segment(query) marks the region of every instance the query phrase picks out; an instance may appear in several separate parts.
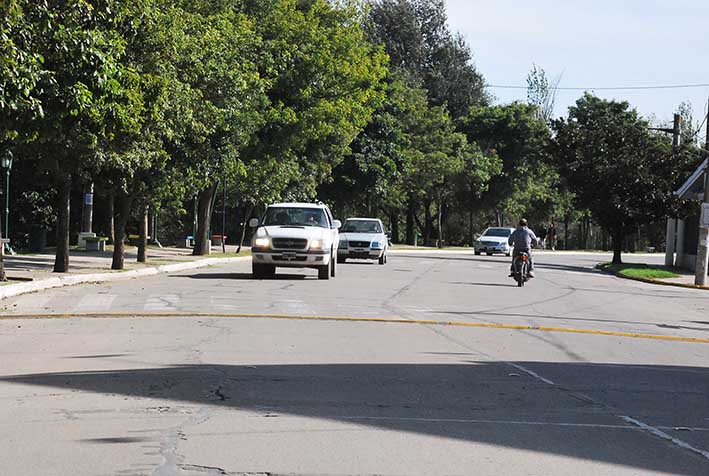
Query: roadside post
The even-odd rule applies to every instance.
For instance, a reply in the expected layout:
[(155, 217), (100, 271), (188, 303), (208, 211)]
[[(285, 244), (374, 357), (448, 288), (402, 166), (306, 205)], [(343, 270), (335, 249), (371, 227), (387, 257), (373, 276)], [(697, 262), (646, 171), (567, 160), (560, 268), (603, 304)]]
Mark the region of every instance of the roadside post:
[(7, 150), (0, 160), (0, 167), (5, 170), (6, 174), (5, 189), (5, 210), (4, 233), (5, 239), (2, 246), (8, 253), (13, 255), (15, 254), (11, 247), (9, 239), (9, 196), (10, 188), (9, 184), (10, 178), (10, 174), (13, 162), (13, 153), (9, 150)]
[[(695, 273), (695, 284), (705, 286), (707, 281), (708, 268), (709, 262), (709, 161), (708, 159), (704, 172), (704, 191), (703, 200), (700, 217), (698, 246)], [(705, 148), (708, 158), (709, 158), (709, 119), (707, 123)]]

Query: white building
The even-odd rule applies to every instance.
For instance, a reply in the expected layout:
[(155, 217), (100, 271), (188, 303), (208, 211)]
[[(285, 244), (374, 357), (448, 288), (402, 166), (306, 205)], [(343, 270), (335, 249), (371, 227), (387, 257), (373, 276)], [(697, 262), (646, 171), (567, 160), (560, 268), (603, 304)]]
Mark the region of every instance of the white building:
[(693, 271), (695, 268), (698, 240), (700, 205), (704, 196), (704, 185), (705, 172), (709, 159), (705, 159), (676, 193), (680, 198), (696, 202), (691, 211), (686, 217), (667, 219), (666, 254), (665, 265), (688, 269)]

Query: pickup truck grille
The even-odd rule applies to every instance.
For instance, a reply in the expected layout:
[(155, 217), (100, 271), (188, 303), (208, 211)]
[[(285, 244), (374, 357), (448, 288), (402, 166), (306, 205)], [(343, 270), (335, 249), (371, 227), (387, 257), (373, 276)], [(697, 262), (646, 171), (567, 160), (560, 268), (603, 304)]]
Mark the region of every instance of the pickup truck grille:
[(301, 250), (306, 248), (307, 244), (307, 240), (299, 238), (273, 238), (272, 242), (275, 249), (297, 250)]
[(349, 246), (355, 248), (369, 248), (370, 246), (370, 242), (368, 241), (349, 241)]

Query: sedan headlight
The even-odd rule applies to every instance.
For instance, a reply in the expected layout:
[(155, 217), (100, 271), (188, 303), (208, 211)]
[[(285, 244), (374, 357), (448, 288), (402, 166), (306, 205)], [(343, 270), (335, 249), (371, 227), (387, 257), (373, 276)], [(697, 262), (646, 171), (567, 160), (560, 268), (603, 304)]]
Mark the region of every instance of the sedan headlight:
[(260, 248), (266, 248), (270, 247), (270, 239), (267, 237), (259, 237), (261, 238), (256, 238), (254, 242), (254, 246)]
[(310, 245), (310, 249), (315, 250), (322, 250), (323, 248), (323, 240), (317, 239), (315, 239), (311, 241)]

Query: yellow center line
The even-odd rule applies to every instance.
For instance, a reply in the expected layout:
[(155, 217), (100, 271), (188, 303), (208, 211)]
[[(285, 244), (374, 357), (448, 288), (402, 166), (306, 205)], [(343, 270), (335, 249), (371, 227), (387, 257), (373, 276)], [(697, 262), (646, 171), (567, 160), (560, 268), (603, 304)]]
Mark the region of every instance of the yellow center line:
[(363, 322), (390, 323), (395, 324), (408, 324), (499, 329), (583, 334), (630, 338), (646, 339), (709, 344), (709, 338), (698, 338), (655, 334), (563, 327), (538, 326), (495, 323), (430, 320), (426, 319), (403, 319), (395, 317), (369, 317), (272, 314), (181, 312), (91, 312), (87, 313), (59, 313), (37, 314), (10, 314), (0, 315), (0, 320), (35, 319), (103, 318), (138, 318), (149, 317), (154, 318), (169, 317), (212, 318), (243, 318), (299, 320)]

